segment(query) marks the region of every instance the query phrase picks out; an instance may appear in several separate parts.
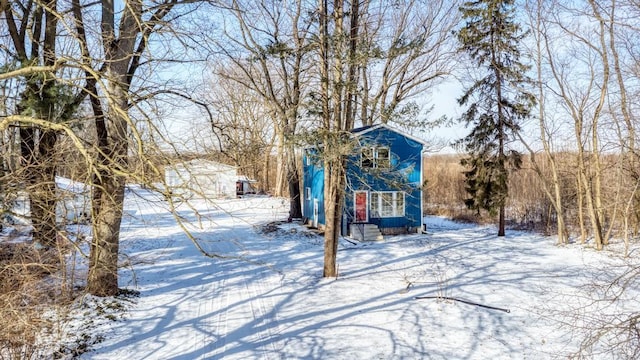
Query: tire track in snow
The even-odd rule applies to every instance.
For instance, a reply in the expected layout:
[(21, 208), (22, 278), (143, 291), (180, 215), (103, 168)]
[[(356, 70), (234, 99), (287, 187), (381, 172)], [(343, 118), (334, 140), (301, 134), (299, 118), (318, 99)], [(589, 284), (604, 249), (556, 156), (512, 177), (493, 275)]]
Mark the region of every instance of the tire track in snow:
[[(209, 344), (202, 343), (198, 346), (206, 347), (207, 358), (222, 359), (238, 359), (242, 358), (277, 359), (281, 358), (282, 347), (279, 339), (280, 327), (275, 311), (276, 302), (270, 294), (278, 288), (279, 284), (274, 282), (267, 268), (239, 260), (231, 260), (233, 265), (227, 268), (228, 272), (216, 285), (216, 291), (212, 292), (214, 299), (205, 301), (209, 305), (202, 309), (205, 313), (199, 315), (205, 317), (207, 312), (218, 315), (208, 318), (216, 324), (206, 324), (210, 327), (205, 331), (215, 335), (209, 338)], [(237, 239), (248, 239), (257, 235), (251, 229), (244, 229), (234, 226), (233, 237)], [(238, 250), (234, 244), (227, 242), (217, 244), (218, 250), (224, 250), (230, 254)], [(240, 221), (242, 226), (252, 222), (252, 218), (235, 217), (230, 215), (231, 223), (235, 225)], [(261, 255), (245, 248), (245, 255), (255, 260), (260, 260)], [(206, 337), (202, 340), (207, 341)]]
[(226, 283), (227, 279), (223, 277), (222, 281), (218, 282), (216, 285), (217, 292), (213, 294), (211, 301), (205, 301), (211, 306), (207, 310), (209, 314), (216, 312), (215, 323), (210, 325), (208, 331), (215, 329), (214, 333), (215, 341), (210, 341), (207, 345), (207, 354), (215, 354), (215, 350), (221, 347), (223, 355), (226, 348), (226, 341), (228, 328), (227, 327), (227, 312), (221, 310), (228, 308), (229, 304), (229, 297), (226, 288)]
[[(202, 348), (206, 347), (208, 358), (221, 359), (239, 359), (248, 357), (262, 359), (280, 359), (283, 347), (279, 338), (281, 331), (281, 326), (275, 313), (277, 302), (270, 296), (270, 292), (278, 288), (278, 284), (264, 274), (254, 276), (244, 276), (233, 281), (229, 284), (225, 281), (221, 281), (216, 285), (221, 287), (215, 296), (216, 300), (206, 301), (209, 305), (202, 308), (204, 318), (207, 312), (218, 314), (211, 317), (210, 329), (205, 331), (216, 335), (209, 338), (209, 344), (201, 343), (196, 345)], [(202, 341), (207, 341), (207, 337), (203, 337)]]
[[(249, 305), (252, 317), (251, 322), (254, 324), (251, 338), (255, 338), (255, 344), (265, 344), (268, 340), (268, 334), (265, 335), (263, 330), (261, 329), (264, 318), (264, 305), (260, 295), (253, 286), (250, 287), (245, 277), (243, 281), (244, 288), (246, 296), (244, 297), (249, 299)], [(261, 345), (260, 358), (267, 360), (269, 359), (269, 352)]]
[(256, 329), (259, 336), (259, 343), (262, 344), (263, 359), (279, 358), (281, 349), (278, 345), (279, 341), (280, 327), (277, 317), (275, 303), (272, 297), (269, 296), (269, 292), (275, 288), (275, 284), (263, 274), (254, 280), (247, 288), (251, 290), (248, 294), (255, 303), (254, 310), (254, 320), (256, 324)]

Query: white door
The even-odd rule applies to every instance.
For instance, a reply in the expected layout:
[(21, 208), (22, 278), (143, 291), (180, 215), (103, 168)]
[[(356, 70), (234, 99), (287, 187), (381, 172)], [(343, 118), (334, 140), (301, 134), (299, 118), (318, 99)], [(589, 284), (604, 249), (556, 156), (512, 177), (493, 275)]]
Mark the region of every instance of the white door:
[(313, 212), (313, 227), (317, 228), (318, 226), (318, 220), (319, 208), (319, 204), (318, 199), (314, 199)]

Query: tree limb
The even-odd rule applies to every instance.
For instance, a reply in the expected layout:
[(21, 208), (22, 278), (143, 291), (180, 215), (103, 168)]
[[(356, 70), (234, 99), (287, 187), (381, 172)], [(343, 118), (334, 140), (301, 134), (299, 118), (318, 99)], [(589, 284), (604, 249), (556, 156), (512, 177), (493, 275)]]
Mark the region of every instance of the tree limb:
[(418, 296), (413, 298), (417, 300), (424, 299), (439, 299), (455, 301), (470, 305), (472, 305), (488, 309), (502, 311), (508, 313), (510, 313), (510, 309), (500, 308), (474, 302), (462, 299), (452, 297), (442, 296)]
[(67, 61), (64, 59), (59, 59), (55, 64), (48, 66), (29, 66), (10, 71), (4, 73), (0, 73), (0, 80), (4, 80), (21, 76), (24, 76), (36, 73), (54, 72), (63, 65)]

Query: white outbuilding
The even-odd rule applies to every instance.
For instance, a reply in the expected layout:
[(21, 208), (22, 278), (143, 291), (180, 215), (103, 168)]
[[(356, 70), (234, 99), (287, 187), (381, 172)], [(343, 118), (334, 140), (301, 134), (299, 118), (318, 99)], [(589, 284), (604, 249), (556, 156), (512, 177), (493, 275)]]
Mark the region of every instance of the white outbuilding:
[(165, 167), (165, 180), (170, 191), (174, 194), (187, 197), (208, 198), (235, 198), (236, 194), (236, 189), (237, 171), (236, 167), (214, 161), (202, 159), (196, 159), (185, 162), (181, 162), (169, 165)]

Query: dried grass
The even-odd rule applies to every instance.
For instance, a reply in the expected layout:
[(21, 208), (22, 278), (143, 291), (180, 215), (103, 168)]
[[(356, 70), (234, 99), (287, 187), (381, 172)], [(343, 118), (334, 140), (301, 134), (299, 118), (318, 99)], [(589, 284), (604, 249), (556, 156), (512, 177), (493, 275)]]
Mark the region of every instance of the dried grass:
[(0, 328), (0, 359), (36, 359), (44, 357), (47, 350), (41, 346), (40, 339), (44, 333), (50, 333), (55, 325), (46, 312), (52, 308), (70, 303), (71, 296), (52, 275), (60, 269), (60, 262), (59, 249), (53, 249), (44, 251), (38, 250), (32, 245), (23, 243), (13, 244), (0, 243), (0, 318), (3, 324)]

